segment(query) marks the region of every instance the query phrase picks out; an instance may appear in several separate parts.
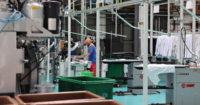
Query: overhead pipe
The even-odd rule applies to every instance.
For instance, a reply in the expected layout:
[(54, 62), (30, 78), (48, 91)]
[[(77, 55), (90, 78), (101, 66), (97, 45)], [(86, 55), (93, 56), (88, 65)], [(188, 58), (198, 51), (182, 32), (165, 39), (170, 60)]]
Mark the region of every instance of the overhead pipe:
[[(113, 12), (113, 14), (117, 15), (120, 19), (126, 23), (126, 24), (135, 29), (143, 30), (144, 29), (133, 26), (123, 18), (119, 15), (117, 13)], [(152, 32), (164, 35), (168, 35), (168, 33), (166, 33), (158, 31), (153, 30), (149, 30), (147, 31)], [(180, 35), (176, 35), (172, 34), (174, 36), (180, 37)]]
[[(93, 36), (81, 34), (80, 33), (70, 32), (73, 34), (82, 36), (87, 37), (93, 37)], [(66, 33), (69, 31), (64, 31), (64, 30), (61, 32)]]
[[(73, 17), (72, 19), (79, 23), (80, 25), (84, 27), (88, 30), (91, 31), (96, 32), (96, 30), (91, 29), (87, 27), (80, 22), (75, 18)], [(119, 36), (122, 37), (128, 37), (124, 35), (121, 35), (117, 34), (117, 35), (113, 33), (106, 32), (100, 31), (100, 33), (106, 34)]]

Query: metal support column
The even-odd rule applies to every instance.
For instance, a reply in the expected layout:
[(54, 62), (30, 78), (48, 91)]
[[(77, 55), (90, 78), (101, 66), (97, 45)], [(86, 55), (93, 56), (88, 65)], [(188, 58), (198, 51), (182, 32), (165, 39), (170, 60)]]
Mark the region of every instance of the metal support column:
[[(115, 15), (115, 33), (117, 36), (117, 15)], [(116, 8), (116, 14), (117, 12), (117, 6)], [(116, 0), (116, 4), (117, 4), (117, 0)]]
[(144, 14), (143, 12), (144, 16), (144, 26), (143, 24), (144, 29), (143, 33), (144, 43), (142, 47), (144, 49), (143, 52), (144, 50), (143, 65), (143, 69), (144, 67), (143, 72), (143, 77), (144, 75), (143, 82), (143, 105), (148, 105), (148, 15), (149, 17), (148, 12), (148, 3), (146, 2), (144, 2)]
[[(184, 63), (183, 62), (183, 58), (184, 56), (183, 53), (184, 55), (183, 51), (184, 53), (183, 48), (184, 50), (183, 46), (184, 48), (183, 43), (184, 42), (180, 41), (181, 47), (181, 49), (180, 54), (181, 52), (180, 56), (181, 60), (180, 58), (180, 64)], [(180, 8), (180, 31), (181, 29), (183, 26), (183, 8)], [(180, 3), (182, 6), (184, 1), (182, 0), (181, 0)], [(182, 32), (180, 32), (180, 33), (181, 33)]]
[[(71, 18), (72, 17), (68, 16), (68, 76), (72, 75), (71, 74)], [(70, 13), (71, 7), (71, 0), (68, 0), (68, 9)]]
[(49, 69), (50, 63), (50, 39), (48, 39), (47, 46), (49, 54), (48, 52), (47, 57), (47, 81), (49, 81), (49, 75), (50, 69), (49, 71), (50, 67)]
[[(84, 26), (85, 25), (84, 18), (85, 20), (85, 16), (83, 12), (81, 15), (81, 22)], [(81, 10), (84, 10), (84, 1), (86, 0), (81, 0)], [(81, 26), (81, 34), (83, 35), (84, 34), (84, 28), (85, 27)], [(81, 44), (84, 44), (84, 36), (83, 36), (81, 38)]]
[(170, 32), (170, 28), (171, 30), (170, 25), (170, 0), (168, 0), (168, 28), (167, 26), (168, 32), (169, 37), (171, 35)]
[[(100, 67), (100, 12), (98, 9), (96, 12), (96, 46), (97, 50), (96, 53), (97, 51), (96, 56), (96, 77), (99, 77), (99, 73), (100, 69), (99, 71)], [(98, 0), (97, 0), (96, 7), (97, 9), (99, 7), (99, 3)]]
[[(134, 29), (134, 54), (139, 56), (140, 54), (141, 56), (141, 43), (140, 45), (141, 41), (140, 43), (140, 37), (139, 39), (140, 35), (140, 30)], [(134, 15), (135, 19), (134, 26), (138, 27), (139, 17), (139, 5), (135, 5), (135, 17)]]
[[(151, 3), (151, 9), (150, 13), (151, 11), (150, 16), (150, 29), (153, 30), (153, 17), (154, 19), (153, 12), (153, 3)], [(153, 55), (153, 32), (150, 32), (150, 51), (152, 57)]]
[[(192, 50), (195, 54), (196, 51), (196, 47), (195, 45), (196, 41), (195, 39), (196, 33), (195, 34), (196, 31), (196, 20), (194, 16), (193, 17), (193, 21), (192, 25), (193, 23), (192, 30), (193, 33), (192, 38)], [(193, 14), (196, 15), (196, 0), (192, 0), (193, 2)], [(193, 54), (192, 59), (193, 60), (195, 60), (195, 56)], [(198, 59), (198, 58), (197, 57), (197, 59)]]

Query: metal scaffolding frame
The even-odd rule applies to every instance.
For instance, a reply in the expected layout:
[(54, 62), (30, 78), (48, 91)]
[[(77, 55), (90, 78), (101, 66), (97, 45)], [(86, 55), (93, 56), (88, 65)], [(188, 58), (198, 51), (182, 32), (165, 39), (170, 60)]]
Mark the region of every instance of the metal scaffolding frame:
[[(70, 43), (71, 36), (71, 27), (70, 29), (71, 23), (71, 16), (76, 16), (74, 15), (82, 14), (81, 17), (82, 19), (81, 18), (83, 25), (84, 16), (83, 14), (86, 13), (91, 13), (96, 12), (96, 33), (97, 37), (96, 40), (97, 44), (96, 65), (96, 72), (97, 77), (99, 77), (100, 65), (100, 31), (100, 11), (105, 10), (113, 10), (111, 9), (127, 6), (134, 5), (143, 3), (145, 11), (144, 14), (145, 19), (144, 20), (144, 27), (145, 25), (143, 32), (144, 30), (144, 39), (147, 40), (148, 36), (148, 1), (140, 0), (132, 0), (130, 1), (124, 2), (110, 5), (106, 6), (99, 7), (99, 3), (98, 0), (96, 6), (98, 7), (85, 10), (81, 9), (83, 10), (75, 12), (70, 12), (64, 16), (68, 16), (68, 40)], [(148, 48), (148, 44), (146, 40), (145, 43), (143, 47), (142, 47), (146, 53), (144, 55), (144, 75), (143, 84), (145, 88), (142, 90), (144, 91), (143, 95), (144, 101), (143, 100), (143, 105), (147, 105), (148, 103), (148, 85), (147, 87), (148, 81), (147, 76), (148, 72), (147, 67), (148, 59), (147, 61)], [(71, 0), (68, 0), (68, 10), (71, 11)], [(70, 67), (71, 63), (69, 59), (68, 66), (68, 74), (70, 77)], [(70, 49), (68, 51), (68, 57), (71, 58), (70, 51)], [(68, 48), (70, 48), (70, 45), (71, 44), (68, 44)], [(83, 4), (84, 2), (84, 0), (82, 0), (83, 3), (80, 4)], [(81, 31), (81, 34), (83, 34), (83, 31)]]
[[(71, 35), (71, 16), (73, 16), (81, 14), (81, 23), (84, 24), (84, 14), (91, 13), (95, 13), (96, 11), (96, 30), (97, 40), (96, 38), (97, 46), (96, 69), (97, 77), (99, 77), (100, 65), (100, 23), (100, 11), (105, 10), (112, 10), (115, 8), (139, 4), (143, 4), (144, 11), (143, 13), (144, 17), (143, 26), (143, 37), (142, 39), (144, 43), (143, 46), (140, 47), (143, 48), (144, 53), (143, 58), (143, 66), (144, 70), (143, 71), (144, 75), (143, 84), (143, 105), (148, 105), (148, 13), (149, 1), (147, 0), (132, 0), (120, 3), (118, 3), (106, 6), (99, 7), (99, 3), (98, 0), (97, 1), (97, 3), (96, 8), (84, 9), (84, 1), (86, 0), (81, 0), (81, 11), (76, 11), (70, 12), (71, 8), (71, 0), (68, 0), (69, 13), (64, 16), (68, 16), (68, 40), (70, 43)], [(154, 3), (153, 5), (154, 0), (151, 1), (150, 18), (150, 27), (152, 31), (153, 29), (153, 9)], [(153, 52), (153, 32), (151, 32), (150, 37), (151, 55)], [(183, 8), (182, 7), (180, 13), (181, 25), (180, 23), (181, 29), (183, 26)], [(196, 19), (193, 15), (193, 38), (194, 40), (195, 32), (195, 23)], [(196, 14), (196, 0), (193, 0), (193, 14)], [(69, 58), (71, 57), (70, 52), (70, 44), (68, 44), (68, 48), (69, 48), (68, 52), (68, 56)], [(70, 77), (70, 61), (69, 59), (68, 68), (68, 74)], [(183, 44), (181, 41), (181, 51), (179, 52), (183, 52)], [(169, 16), (168, 17), (168, 28), (170, 24), (170, 16)], [(180, 4), (181, 5), (183, 5), (183, 1), (185, 0), (180, 0)], [(175, 3), (174, 2), (170, 2), (170, 0), (168, 0), (168, 5), (171, 3)], [(170, 11), (169, 5), (168, 7), (168, 16)], [(83, 34), (83, 26), (81, 29), (81, 34)], [(193, 51), (195, 51), (195, 48), (193, 43)], [(181, 53), (181, 58), (183, 58), (183, 53)], [(170, 33), (170, 27), (168, 30), (168, 33)], [(183, 61), (184, 60), (181, 60), (181, 64)], [(178, 0), (175, 2), (179, 1), (179, 0)]]

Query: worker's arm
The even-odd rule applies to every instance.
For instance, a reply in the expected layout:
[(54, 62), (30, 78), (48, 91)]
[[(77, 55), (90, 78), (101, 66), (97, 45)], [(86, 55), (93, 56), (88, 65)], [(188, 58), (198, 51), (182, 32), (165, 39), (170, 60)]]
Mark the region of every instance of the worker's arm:
[(86, 53), (88, 54), (83, 54), (83, 56), (88, 56), (92, 54), (90, 53)]
[(83, 57), (88, 56), (92, 54), (90, 53), (86, 53), (88, 54), (83, 54), (79, 56), (75, 57), (78, 58), (85, 58)]

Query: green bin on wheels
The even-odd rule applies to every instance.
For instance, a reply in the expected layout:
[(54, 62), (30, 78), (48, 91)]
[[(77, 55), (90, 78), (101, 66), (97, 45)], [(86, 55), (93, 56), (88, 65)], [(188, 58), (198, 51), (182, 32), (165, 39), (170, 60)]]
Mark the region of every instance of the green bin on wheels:
[[(124, 77), (124, 64), (108, 64), (108, 71), (106, 72), (106, 76), (107, 78), (112, 77)], [(118, 83), (122, 83), (124, 81), (122, 80), (117, 80)], [(117, 60), (115, 59), (106, 59), (109, 60)]]
[(83, 91), (83, 90), (92, 92), (93, 93), (103, 97), (107, 99), (112, 99), (113, 97), (113, 83), (117, 82), (115, 81), (117, 80), (112, 79), (96, 77), (86, 76), (74, 76), (72, 77), (57, 77), (57, 78), (59, 81), (59, 92), (74, 91)]

